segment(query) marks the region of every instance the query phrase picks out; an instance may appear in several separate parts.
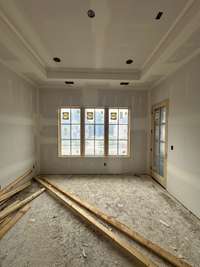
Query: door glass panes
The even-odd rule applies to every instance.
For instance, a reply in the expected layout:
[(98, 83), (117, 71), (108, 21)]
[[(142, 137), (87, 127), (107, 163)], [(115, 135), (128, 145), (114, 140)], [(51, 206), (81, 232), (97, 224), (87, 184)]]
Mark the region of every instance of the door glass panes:
[(109, 137), (108, 144), (108, 155), (124, 156), (128, 155), (128, 135), (129, 127), (128, 123), (129, 119), (129, 112), (127, 108), (119, 109), (121, 108), (111, 108), (113, 109), (109, 109), (108, 116), (109, 114), (109, 118), (108, 137)]
[(162, 177), (164, 176), (164, 166), (165, 158), (166, 150), (165, 152), (166, 142), (166, 107), (161, 107), (154, 110), (154, 153), (153, 166), (153, 170), (157, 173)]
[(60, 126), (61, 132), (60, 130), (61, 140), (61, 155), (63, 156), (76, 155), (80, 155), (80, 108), (62, 108), (60, 114), (60, 122), (61, 122)]
[(90, 109), (92, 108), (87, 108), (89, 109), (85, 109), (85, 155), (88, 156), (93, 156), (91, 155), (98, 156), (103, 156), (104, 154), (104, 121), (105, 113), (104, 109), (96, 108)]

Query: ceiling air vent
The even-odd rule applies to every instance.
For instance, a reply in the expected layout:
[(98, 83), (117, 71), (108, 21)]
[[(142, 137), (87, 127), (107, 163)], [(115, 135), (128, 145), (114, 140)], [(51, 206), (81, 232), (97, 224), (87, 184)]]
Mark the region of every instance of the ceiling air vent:
[(159, 12), (158, 13), (155, 19), (158, 20), (160, 20), (163, 14), (163, 12), (161, 11)]
[(65, 81), (65, 84), (69, 85), (73, 85), (75, 83), (72, 81)]
[(129, 85), (129, 82), (121, 82), (120, 85)]

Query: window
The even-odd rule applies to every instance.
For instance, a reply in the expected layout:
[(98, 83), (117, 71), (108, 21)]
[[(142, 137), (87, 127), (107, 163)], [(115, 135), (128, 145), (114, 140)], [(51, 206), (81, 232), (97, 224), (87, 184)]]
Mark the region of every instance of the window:
[(129, 128), (128, 121), (129, 121), (128, 117), (129, 117), (128, 113), (128, 109), (123, 108), (125, 109), (112, 108), (114, 109), (109, 109), (109, 132), (108, 151), (108, 155), (113, 155), (124, 156), (128, 155), (128, 146)]
[(80, 114), (80, 108), (62, 108), (60, 114), (60, 122), (61, 146), (61, 155), (63, 156), (76, 155), (80, 155), (80, 127), (80, 121), (81, 123)]
[(66, 107), (59, 110), (59, 155), (62, 156), (95, 156), (99, 157), (104, 156), (119, 156), (121, 157), (129, 155), (129, 109), (127, 108), (70, 108)]
[(94, 155), (103, 156), (104, 154), (104, 109), (100, 109), (97, 108), (93, 109), (85, 109), (85, 155)]

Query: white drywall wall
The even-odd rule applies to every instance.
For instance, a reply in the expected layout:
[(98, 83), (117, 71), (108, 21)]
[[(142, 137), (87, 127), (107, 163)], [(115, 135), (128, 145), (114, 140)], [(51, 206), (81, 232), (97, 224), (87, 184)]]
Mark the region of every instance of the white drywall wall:
[[(151, 91), (150, 98), (151, 105), (159, 102), (165, 99), (169, 99), (169, 118), (168, 141), (168, 163), (167, 170), (168, 174), (167, 181), (167, 190), (185, 205), (189, 209), (200, 218), (200, 57), (198, 57), (182, 68), (175, 74), (159, 85)], [(169, 146), (174, 145), (174, 149), (172, 152)]]
[[(97, 89), (91, 88), (79, 89), (69, 88), (71, 89), (44, 88), (46, 89), (40, 89), (40, 147), (41, 173), (91, 173), (127, 173), (142, 172), (146, 171), (147, 131), (146, 127), (147, 123), (147, 92), (141, 91), (142, 92), (130, 90)], [(131, 156), (129, 159), (111, 158), (107, 159), (103, 158), (58, 158), (57, 133), (58, 133), (57, 122), (57, 112), (59, 107), (68, 105), (83, 106), (112, 107), (131, 107)], [(103, 166), (105, 161), (108, 166)]]
[(26, 82), (1, 64), (0, 65), (0, 185), (4, 186), (31, 168), (32, 168), (36, 161), (38, 153), (37, 152), (37, 133), (36, 124), (37, 118), (36, 114), (37, 108), (37, 90), (31, 86)]

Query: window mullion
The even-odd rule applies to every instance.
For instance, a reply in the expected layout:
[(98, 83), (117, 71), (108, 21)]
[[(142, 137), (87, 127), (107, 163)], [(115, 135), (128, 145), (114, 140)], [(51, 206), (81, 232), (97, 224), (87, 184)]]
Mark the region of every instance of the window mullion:
[(81, 156), (84, 156), (85, 154), (85, 108), (81, 108), (81, 141), (80, 139), (81, 145)]
[(105, 113), (104, 117), (105, 115), (104, 121), (105, 125), (104, 123), (104, 155), (107, 156), (108, 156), (108, 134), (109, 124), (108, 126), (109, 121), (108, 116), (109, 118), (108, 112), (109, 114), (108, 109), (109, 108), (105, 108)]

